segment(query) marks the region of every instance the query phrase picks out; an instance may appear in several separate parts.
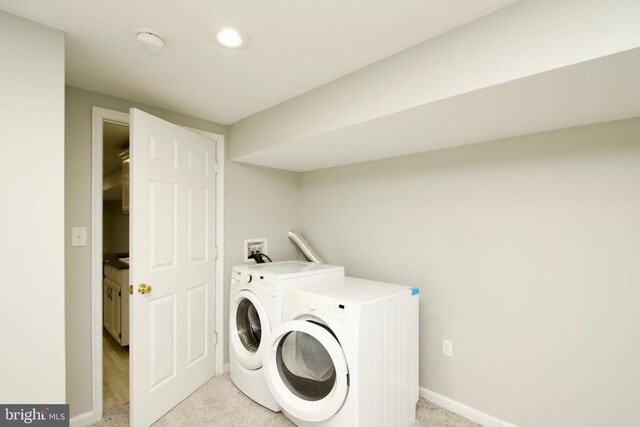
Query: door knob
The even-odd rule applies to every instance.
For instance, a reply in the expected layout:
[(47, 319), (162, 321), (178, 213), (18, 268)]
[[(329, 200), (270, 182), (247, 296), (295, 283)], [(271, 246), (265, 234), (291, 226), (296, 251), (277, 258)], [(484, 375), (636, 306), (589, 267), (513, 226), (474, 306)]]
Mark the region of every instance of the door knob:
[(152, 287), (148, 285), (143, 283), (138, 286), (138, 293), (142, 295), (150, 293), (152, 291)]

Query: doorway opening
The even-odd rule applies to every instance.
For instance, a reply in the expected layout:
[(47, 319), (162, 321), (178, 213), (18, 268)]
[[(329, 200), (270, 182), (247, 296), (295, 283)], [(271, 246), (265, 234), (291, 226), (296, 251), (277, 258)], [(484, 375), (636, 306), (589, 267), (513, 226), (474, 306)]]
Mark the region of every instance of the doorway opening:
[(103, 126), (103, 205), (102, 212), (103, 222), (102, 226), (103, 266), (103, 327), (102, 331), (103, 345), (102, 357), (103, 385), (103, 410), (129, 403), (129, 228), (129, 126), (124, 124), (105, 122)]
[[(131, 314), (131, 286), (128, 269), (123, 267), (129, 262), (129, 243), (135, 235), (136, 230), (129, 229), (130, 219), (126, 213), (128, 205), (127, 174), (131, 163), (126, 161), (126, 148), (129, 143), (130, 114), (93, 106), (92, 111), (92, 194), (91, 229), (91, 412), (78, 414), (71, 423), (79, 427), (101, 421), (105, 409), (127, 403), (131, 405), (137, 400), (133, 381), (135, 373), (142, 373), (140, 369), (134, 371), (136, 342), (130, 340), (137, 329)], [(207, 347), (213, 356), (211, 367), (214, 376), (223, 374), (223, 352), (224, 332), (223, 328), (224, 226), (224, 170), (225, 148), (223, 135), (191, 128), (184, 128), (208, 139), (213, 146), (211, 170), (215, 169), (215, 183), (212, 192), (215, 205), (209, 210), (212, 221), (207, 233), (213, 233), (211, 244), (213, 256), (209, 259), (215, 270), (211, 290), (206, 297), (211, 305), (211, 324), (206, 335)], [(138, 409), (146, 408), (147, 404), (138, 399)], [(110, 148), (117, 157), (108, 156)], [(131, 257), (133, 263), (130, 267), (135, 268), (135, 258)], [(198, 166), (191, 159), (190, 166)], [(116, 180), (116, 185), (105, 181)], [(141, 293), (141, 285), (135, 288)]]

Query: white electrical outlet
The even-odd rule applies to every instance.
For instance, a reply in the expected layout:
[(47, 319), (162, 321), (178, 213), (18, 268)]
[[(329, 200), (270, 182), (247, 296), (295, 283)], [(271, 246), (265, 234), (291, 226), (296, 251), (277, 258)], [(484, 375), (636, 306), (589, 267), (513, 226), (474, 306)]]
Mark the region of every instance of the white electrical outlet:
[(255, 239), (245, 239), (243, 247), (243, 256), (244, 262), (255, 262), (250, 256), (257, 253), (266, 253), (268, 256), (267, 249), (267, 238), (257, 238)]
[(453, 349), (453, 345), (452, 341), (444, 339), (443, 338), (442, 345), (442, 354), (449, 357), (452, 357)]

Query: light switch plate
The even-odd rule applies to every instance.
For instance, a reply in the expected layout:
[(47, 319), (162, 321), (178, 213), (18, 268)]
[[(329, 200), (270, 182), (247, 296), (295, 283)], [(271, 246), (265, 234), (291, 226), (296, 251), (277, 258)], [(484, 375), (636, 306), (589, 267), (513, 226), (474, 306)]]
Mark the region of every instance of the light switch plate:
[(72, 227), (71, 246), (87, 246), (87, 227)]

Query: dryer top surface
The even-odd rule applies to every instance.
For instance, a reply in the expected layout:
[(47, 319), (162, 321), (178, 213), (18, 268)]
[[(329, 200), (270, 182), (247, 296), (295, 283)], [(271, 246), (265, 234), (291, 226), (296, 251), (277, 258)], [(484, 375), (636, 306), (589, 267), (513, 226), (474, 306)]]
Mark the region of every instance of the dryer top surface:
[(367, 305), (379, 303), (383, 301), (400, 297), (406, 297), (412, 295), (412, 288), (405, 286), (345, 276), (341, 278), (337, 278), (293, 289), (291, 292), (302, 292), (316, 296), (334, 299), (339, 302), (347, 302), (360, 305)]

